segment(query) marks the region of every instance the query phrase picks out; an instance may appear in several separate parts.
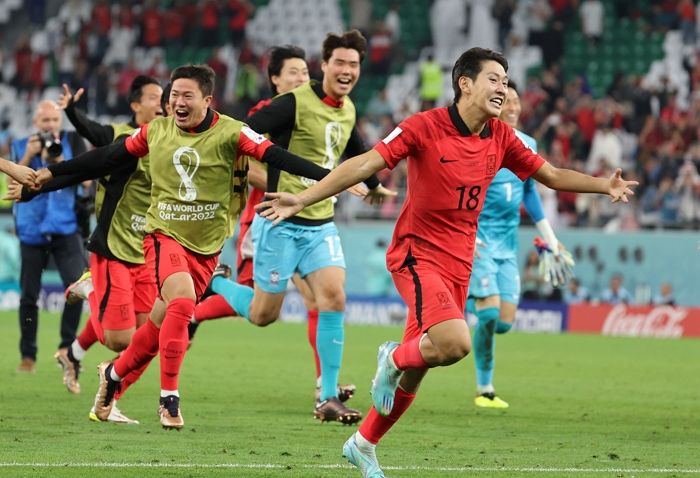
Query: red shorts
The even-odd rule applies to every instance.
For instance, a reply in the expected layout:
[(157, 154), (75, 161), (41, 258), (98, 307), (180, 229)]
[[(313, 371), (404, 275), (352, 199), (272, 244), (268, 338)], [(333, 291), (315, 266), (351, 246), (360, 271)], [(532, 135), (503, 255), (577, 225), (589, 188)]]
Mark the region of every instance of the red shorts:
[(409, 310), (406, 322), (403, 342), (421, 335), (434, 325), (452, 319), (463, 318), (468, 289), (468, 285), (457, 284), (445, 278), (436, 270), (416, 264), (407, 266), (391, 274), (398, 291), (407, 305)]
[(201, 255), (186, 248), (174, 239), (158, 232), (145, 235), (144, 242), (144, 250), (147, 266), (155, 278), (159, 298), (161, 298), (160, 291), (165, 280), (175, 272), (187, 272), (193, 279), (197, 301), (207, 288), (213, 272), (217, 264), (219, 253), (211, 255)]
[(252, 258), (253, 254), (252, 233), (252, 217), (250, 222), (240, 222), (240, 226), (239, 233), (236, 245), (237, 259), (236, 270), (237, 268), (237, 283), (253, 287), (253, 262)]
[(150, 313), (156, 296), (156, 286), (153, 276), (145, 265), (127, 263), (92, 253), (90, 257), (90, 268), (96, 302), (99, 310), (91, 311), (90, 319), (101, 343), (104, 343), (104, 330), (125, 330), (136, 326), (136, 313)]
[(238, 261), (237, 277), (236, 280), (239, 284), (245, 285), (252, 288), (254, 287), (253, 272), (253, 259), (243, 259), (242, 261)]

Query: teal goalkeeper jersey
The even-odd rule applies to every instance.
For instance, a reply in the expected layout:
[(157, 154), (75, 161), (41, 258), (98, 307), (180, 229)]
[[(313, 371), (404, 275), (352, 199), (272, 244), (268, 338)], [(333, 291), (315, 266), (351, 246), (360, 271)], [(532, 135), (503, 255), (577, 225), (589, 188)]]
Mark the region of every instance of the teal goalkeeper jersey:
[[(498, 172), (488, 189), (483, 209), (479, 217), (478, 224), (477, 237), (486, 244), (486, 248), (479, 248), (480, 253), (483, 252), (496, 259), (505, 259), (517, 256), (518, 243), (517, 238), (517, 230), (520, 223), (520, 206), (523, 200), (524, 194), (537, 194), (534, 180), (530, 177), (524, 182), (508, 169), (502, 168)], [(536, 152), (537, 148), (536, 141), (531, 137), (515, 129), (516, 134), (526, 146)], [(538, 220), (542, 218), (532, 218)]]

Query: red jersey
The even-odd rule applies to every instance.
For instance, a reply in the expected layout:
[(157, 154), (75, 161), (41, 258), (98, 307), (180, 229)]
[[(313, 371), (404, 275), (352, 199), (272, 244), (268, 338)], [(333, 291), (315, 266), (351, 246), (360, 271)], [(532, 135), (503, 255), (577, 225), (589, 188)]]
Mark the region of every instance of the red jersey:
[(473, 135), (457, 113), (456, 105), (446, 108), (438, 108), (416, 114), (403, 121), (399, 126), (374, 148), (382, 155), (389, 168), (394, 168), (401, 159), (407, 158), (408, 173), (407, 177), (408, 193), (396, 224), (392, 241), (387, 253), (387, 267), (393, 273), (412, 261), (430, 265), (456, 283), (468, 285), (472, 265), (478, 217), (483, 205), (487, 189), (499, 168), (506, 167), (523, 180), (535, 173), (544, 163), (544, 159), (530, 150), (515, 134), (511, 127), (497, 119), (489, 120), (480, 135)]
[[(256, 188), (251, 185), (249, 192), (248, 200), (245, 208), (240, 217), (240, 224), (251, 224), (256, 214), (255, 206), (263, 200), (265, 192)], [(264, 99), (259, 102), (249, 110), (248, 115), (249, 117), (257, 111), (270, 104), (272, 100), (271, 98), (267, 99)]]

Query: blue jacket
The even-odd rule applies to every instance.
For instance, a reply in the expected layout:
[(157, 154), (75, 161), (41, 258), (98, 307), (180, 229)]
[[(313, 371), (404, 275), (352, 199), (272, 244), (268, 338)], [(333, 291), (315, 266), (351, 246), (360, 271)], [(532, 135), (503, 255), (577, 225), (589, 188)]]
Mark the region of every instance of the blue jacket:
[[(77, 223), (75, 210), (76, 186), (44, 194), (40, 194), (26, 203), (15, 203), (13, 207), (16, 231), (20, 242), (31, 245), (44, 245), (49, 243), (52, 235), (68, 235), (77, 232)], [(12, 141), (11, 152), (13, 161), (19, 162), (24, 155), (29, 137)], [(64, 159), (69, 160), (73, 158), (73, 149), (68, 132), (63, 131), (61, 135)], [(30, 162), (28, 166), (36, 170), (46, 167), (46, 163), (42, 160), (41, 155), (36, 155)]]

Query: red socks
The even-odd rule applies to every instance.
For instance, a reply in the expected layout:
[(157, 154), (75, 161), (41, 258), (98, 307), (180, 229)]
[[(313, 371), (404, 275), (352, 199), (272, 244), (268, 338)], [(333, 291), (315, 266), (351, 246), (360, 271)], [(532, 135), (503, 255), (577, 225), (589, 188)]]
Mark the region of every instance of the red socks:
[(222, 295), (215, 294), (208, 297), (195, 306), (194, 317), (198, 322), (232, 316), (238, 315), (235, 310), (231, 307)]
[(410, 406), (416, 396), (415, 394), (409, 394), (399, 387), (396, 391), (394, 401), (394, 405), (389, 416), (383, 417), (372, 407), (361, 425), (359, 429), (360, 434), (371, 443), (377, 444), (380, 440), (399, 419)]
[(94, 343), (98, 341), (98, 338), (90, 319), (89, 318), (80, 334), (77, 338), (79, 344), (82, 349), (87, 351)]
[(121, 353), (119, 357), (114, 363), (114, 369), (117, 375), (124, 380), (131, 372), (144, 367), (157, 355), (159, 347), (159, 337), (160, 331), (156, 325), (149, 319), (145, 324), (138, 328), (132, 337), (130, 345)]
[(429, 366), (422, 357), (420, 350), (420, 343), (422, 336), (419, 336), (401, 344), (393, 351), (393, 358), (394, 362), (398, 369), (403, 370), (410, 368), (428, 368)]
[(307, 313), (308, 320), (307, 323), (307, 335), (309, 343), (313, 351), (314, 358), (315, 362), (316, 372), (316, 376), (318, 379), (321, 375), (320, 361), (317, 349), (317, 343), (316, 345), (319, 311), (317, 310), (309, 310)]
[(161, 390), (177, 390), (180, 369), (188, 343), (188, 325), (195, 310), (195, 300), (187, 298), (177, 298), (168, 303), (165, 318), (160, 330), (160, 334), (161, 386)]

